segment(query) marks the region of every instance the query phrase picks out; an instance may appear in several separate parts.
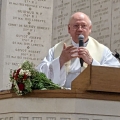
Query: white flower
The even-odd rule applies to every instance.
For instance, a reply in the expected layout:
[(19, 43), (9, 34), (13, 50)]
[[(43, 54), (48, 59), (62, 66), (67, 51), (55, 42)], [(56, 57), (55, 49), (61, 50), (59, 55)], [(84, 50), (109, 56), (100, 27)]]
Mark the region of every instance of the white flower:
[(25, 74), (29, 76), (31, 76), (31, 72), (29, 70), (25, 70)]
[(22, 68), (19, 73), (19, 75), (24, 75), (24, 71), (25, 72)]
[(29, 70), (25, 70), (21, 69), (19, 73), (19, 75), (23, 75), (26, 74), (27, 76), (31, 76), (31, 72)]

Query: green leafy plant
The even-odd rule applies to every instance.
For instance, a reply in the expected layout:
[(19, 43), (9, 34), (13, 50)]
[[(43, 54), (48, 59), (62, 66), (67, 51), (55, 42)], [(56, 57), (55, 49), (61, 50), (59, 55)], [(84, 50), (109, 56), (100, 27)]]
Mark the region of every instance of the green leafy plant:
[(41, 73), (34, 69), (33, 64), (33, 63), (28, 62), (30, 61), (25, 61), (25, 62), (21, 64), (20, 68), (16, 70), (11, 70), (10, 75), (10, 81), (12, 82), (12, 86), (11, 89), (18, 95), (22, 95), (32, 92), (32, 90), (48, 90), (61, 89), (61, 87), (59, 85), (55, 84), (49, 79), (48, 79), (44, 73)]

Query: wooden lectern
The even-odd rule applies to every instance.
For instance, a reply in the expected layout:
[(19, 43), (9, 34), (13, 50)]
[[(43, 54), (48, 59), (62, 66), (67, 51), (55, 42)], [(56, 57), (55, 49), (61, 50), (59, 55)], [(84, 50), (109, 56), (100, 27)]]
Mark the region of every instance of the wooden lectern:
[(84, 99), (84, 97), (86, 98), (108, 100), (120, 100), (120, 68), (111, 67), (99, 66), (88, 66), (72, 83), (72, 90), (75, 90), (77, 94), (78, 97), (82, 96)]
[(101, 66), (88, 66), (87, 69), (84, 70), (72, 83), (72, 89), (77, 89), (81, 92), (85, 92), (86, 90), (91, 91), (95, 91), (112, 92), (116, 92), (120, 93), (120, 68), (107, 67)]

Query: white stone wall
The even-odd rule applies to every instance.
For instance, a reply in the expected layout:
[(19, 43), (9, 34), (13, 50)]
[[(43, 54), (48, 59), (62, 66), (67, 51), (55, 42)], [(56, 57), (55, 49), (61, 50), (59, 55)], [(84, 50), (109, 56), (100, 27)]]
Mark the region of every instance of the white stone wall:
[(94, 100), (85, 99), (63, 98), (65, 99), (59, 98), (47, 98), (49, 99), (43, 98), (10, 98), (12, 99), (8, 99), (0, 100), (0, 105), (2, 109), (0, 109), (0, 120), (119, 120), (120, 118), (120, 106), (119, 102), (112, 101)]
[(120, 51), (120, 1), (118, 0), (67, 0), (54, 0), (53, 9), (54, 7), (53, 16), (53, 36), (52, 45), (60, 41), (70, 38), (69, 34), (68, 36), (67, 27), (68, 21), (69, 16), (75, 12), (79, 12), (78, 11), (86, 13), (91, 19), (93, 24), (91, 36), (93, 37), (101, 43), (105, 45), (111, 49), (113, 51), (116, 49), (119, 53)]

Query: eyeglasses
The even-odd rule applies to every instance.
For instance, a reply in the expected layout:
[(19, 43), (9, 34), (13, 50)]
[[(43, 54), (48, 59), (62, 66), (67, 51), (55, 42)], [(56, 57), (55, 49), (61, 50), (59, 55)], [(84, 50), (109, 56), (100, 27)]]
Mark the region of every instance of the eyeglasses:
[(78, 30), (79, 28), (84, 29), (86, 29), (88, 26), (84, 24), (82, 25), (76, 25), (78, 24), (74, 25), (73, 26), (72, 25), (73, 29)]

